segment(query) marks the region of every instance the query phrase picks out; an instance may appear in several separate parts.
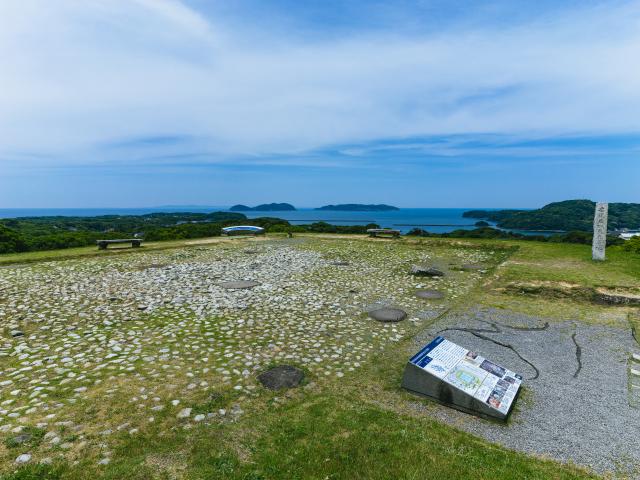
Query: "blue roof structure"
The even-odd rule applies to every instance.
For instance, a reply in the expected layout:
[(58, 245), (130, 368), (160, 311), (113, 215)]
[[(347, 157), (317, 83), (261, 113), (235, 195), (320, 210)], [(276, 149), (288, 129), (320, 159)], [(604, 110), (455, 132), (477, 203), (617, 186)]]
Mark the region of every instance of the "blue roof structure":
[(257, 226), (247, 226), (241, 225), (243, 226), (233, 226), (222, 228), (223, 233), (245, 232), (252, 233), (264, 233), (264, 228)]

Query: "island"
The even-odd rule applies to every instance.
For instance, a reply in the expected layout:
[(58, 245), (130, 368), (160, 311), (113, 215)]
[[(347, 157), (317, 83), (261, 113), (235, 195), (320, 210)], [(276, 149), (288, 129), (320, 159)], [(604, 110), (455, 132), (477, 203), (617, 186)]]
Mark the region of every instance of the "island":
[(261, 204), (255, 207), (251, 207), (241, 204), (233, 205), (229, 210), (234, 212), (243, 211), (296, 211), (296, 208), (292, 205), (288, 203), (270, 203), (268, 204)]
[(332, 211), (356, 211), (363, 212), (386, 211), (395, 211), (400, 210), (399, 208), (394, 206), (383, 204), (340, 204), (336, 205), (328, 205), (321, 207), (315, 209), (315, 210)]
[[(464, 212), (463, 217), (495, 222), (499, 228), (541, 231), (583, 231), (588, 232), (592, 231), (595, 207), (595, 201), (580, 199), (582, 200), (570, 200), (550, 203), (539, 209), (531, 210), (476, 210)], [(609, 203), (609, 211), (608, 226), (610, 230), (626, 228), (634, 229), (640, 227), (640, 204), (630, 203)]]

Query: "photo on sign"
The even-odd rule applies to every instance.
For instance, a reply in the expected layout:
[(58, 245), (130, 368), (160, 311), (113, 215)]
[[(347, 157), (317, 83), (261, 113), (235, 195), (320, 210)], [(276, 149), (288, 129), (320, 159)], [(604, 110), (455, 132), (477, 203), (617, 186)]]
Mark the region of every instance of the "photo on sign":
[(484, 360), (480, 366), (482, 369), (499, 377), (503, 377), (506, 372), (506, 371), (503, 367), (499, 366), (488, 360)]
[(504, 379), (500, 379), (499, 381), (498, 379), (497, 386), (498, 386), (505, 389), (509, 389), (511, 385), (511, 383), (510, 383)]

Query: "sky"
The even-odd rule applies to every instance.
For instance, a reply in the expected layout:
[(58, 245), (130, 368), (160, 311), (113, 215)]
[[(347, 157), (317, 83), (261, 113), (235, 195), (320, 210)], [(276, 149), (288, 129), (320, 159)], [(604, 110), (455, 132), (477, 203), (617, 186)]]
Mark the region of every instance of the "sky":
[(289, 202), (302, 208), (332, 203), (387, 203), (403, 207), (539, 207), (549, 202), (575, 198), (640, 203), (640, 1), (605, 1), (306, 0), (0, 0), (0, 208), (79, 207), (146, 207), (162, 205), (220, 205)]

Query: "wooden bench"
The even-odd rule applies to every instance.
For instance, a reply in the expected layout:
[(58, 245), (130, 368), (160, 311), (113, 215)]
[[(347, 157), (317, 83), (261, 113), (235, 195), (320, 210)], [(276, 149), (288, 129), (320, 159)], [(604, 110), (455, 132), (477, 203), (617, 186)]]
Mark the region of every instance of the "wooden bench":
[(97, 240), (96, 243), (100, 250), (106, 250), (109, 244), (131, 243), (132, 248), (137, 248), (141, 246), (142, 239), (110, 239), (108, 240)]
[(367, 233), (372, 237), (385, 236), (389, 236), (393, 238), (397, 238), (399, 237), (401, 232), (399, 230), (389, 229), (367, 229)]

